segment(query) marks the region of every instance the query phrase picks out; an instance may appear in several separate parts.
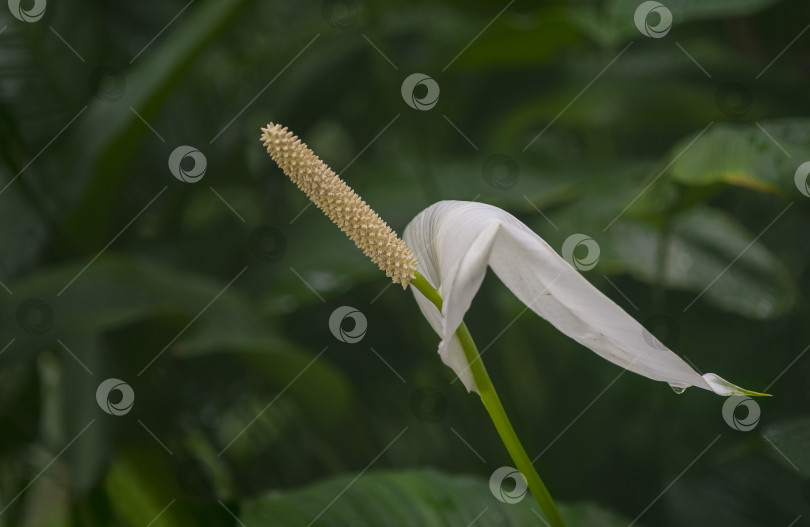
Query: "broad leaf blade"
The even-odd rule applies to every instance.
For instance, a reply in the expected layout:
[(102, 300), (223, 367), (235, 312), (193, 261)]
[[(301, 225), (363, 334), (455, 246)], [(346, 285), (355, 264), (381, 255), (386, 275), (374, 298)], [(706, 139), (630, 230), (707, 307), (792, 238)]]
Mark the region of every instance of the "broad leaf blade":
[[(595, 40), (607, 45), (614, 45), (625, 39), (642, 35), (635, 26), (634, 17), (638, 8), (643, 2), (639, 0), (611, 0), (604, 5), (603, 14), (591, 10), (589, 16), (584, 16), (580, 13), (574, 12), (573, 18), (580, 23), (582, 29), (590, 33)], [(779, 0), (706, 0), (699, 2), (691, 2), (687, 0), (668, 0), (663, 3), (672, 15), (672, 31), (676, 31), (680, 25), (699, 20), (722, 19), (750, 15), (775, 4)], [(649, 14), (648, 24), (655, 26), (659, 20), (658, 15)]]
[[(215, 328), (221, 334), (266, 333), (251, 307), (232, 289), (225, 290), (225, 285), (197, 276), (190, 276), (172, 269), (136, 259), (117, 256), (102, 256), (81, 273), (84, 263), (52, 268), (10, 285), (15, 292), (12, 301), (0, 305), (0, 338), (4, 343), (15, 338), (13, 348), (0, 356), (0, 361), (18, 360), (47, 347), (57, 350), (55, 339), (69, 334), (93, 335), (125, 326), (147, 318), (167, 315), (181, 317), (189, 321), (198, 316), (189, 334), (199, 327)], [(32, 301), (39, 305), (34, 309), (26, 309)]]
[[(323, 527), (351, 525), (357, 527), (401, 527), (417, 525), (425, 527), (464, 527), (473, 523), (477, 526), (509, 526), (542, 525), (538, 506), (528, 493), (519, 503), (507, 504), (495, 498), (486, 480), (469, 476), (452, 476), (429, 470), (417, 471), (385, 471), (361, 475), (356, 478), (350, 475), (333, 478), (292, 492), (268, 494), (246, 502), (243, 507), (241, 518), (245, 525), (272, 525), (276, 527), (290, 527), (311, 524)], [(561, 508), (568, 527), (626, 527), (627, 520), (592, 505), (578, 504)]]
[(668, 172), (674, 180), (690, 185), (704, 185), (723, 183), (745, 187), (764, 192), (778, 193), (798, 197), (798, 190), (794, 180), (797, 168), (805, 160), (810, 159), (810, 119), (788, 119), (770, 121), (749, 125), (716, 124), (689, 148), (684, 148), (693, 138), (686, 139), (671, 149), (673, 163)]
[[(706, 208), (693, 208), (673, 218), (665, 266), (664, 282), (667, 287), (692, 291), (702, 299), (722, 309), (755, 319), (771, 319), (783, 314), (795, 305), (796, 287), (789, 273), (775, 256), (732, 218), (719, 211)], [(655, 284), (658, 277), (657, 256), (662, 239), (660, 230), (647, 224), (631, 222), (618, 222), (609, 232), (612, 237), (611, 248), (615, 250), (624, 268), (641, 280)]]
[(149, 133), (141, 118), (149, 122), (158, 112), (163, 102), (175, 85), (183, 80), (183, 75), (194, 59), (211, 39), (225, 27), (245, 0), (216, 0), (193, 7), (181, 22), (134, 61), (134, 65), (127, 74), (127, 88), (121, 99), (114, 102), (96, 101), (89, 108), (71, 135), (73, 142), (68, 150), (71, 154), (72, 177), (69, 188), (73, 198), (81, 202), (70, 220), (69, 229), (76, 243), (88, 245), (99, 242), (107, 233), (110, 225), (98, 218), (107, 218), (115, 208), (117, 189), (128, 172), (128, 166), (137, 148), (140, 138)]

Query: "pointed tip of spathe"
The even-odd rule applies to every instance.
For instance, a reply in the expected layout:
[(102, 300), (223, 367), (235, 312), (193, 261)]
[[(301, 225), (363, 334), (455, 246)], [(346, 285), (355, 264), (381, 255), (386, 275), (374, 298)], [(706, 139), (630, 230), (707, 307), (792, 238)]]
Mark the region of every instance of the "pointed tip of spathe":
[(759, 392), (748, 390), (741, 388), (740, 389), (741, 392), (740, 395), (744, 395), (754, 397), (771, 397), (774, 395), (767, 393)]
[(758, 396), (769, 397), (773, 395), (764, 393), (748, 390), (729, 382), (713, 373), (708, 373), (702, 376), (703, 378), (708, 384), (711, 390), (715, 393), (722, 396), (733, 396), (737, 395), (750, 396)]

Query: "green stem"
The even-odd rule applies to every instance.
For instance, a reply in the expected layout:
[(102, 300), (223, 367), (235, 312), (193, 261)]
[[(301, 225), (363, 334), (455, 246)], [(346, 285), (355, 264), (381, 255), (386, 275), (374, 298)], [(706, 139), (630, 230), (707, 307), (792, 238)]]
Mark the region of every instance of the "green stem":
[[(481, 399), (501, 438), (517, 468), (524, 476), (533, 495), (546, 516), (552, 527), (564, 527), (564, 523), (550, 494), (524, 449), (513, 428), (483, 363), (478, 350), (466, 325), (462, 322), (455, 334), (459, 338)], [(442, 305), (442, 297), (418, 271), (411, 283), (418, 290), (441, 311)]]

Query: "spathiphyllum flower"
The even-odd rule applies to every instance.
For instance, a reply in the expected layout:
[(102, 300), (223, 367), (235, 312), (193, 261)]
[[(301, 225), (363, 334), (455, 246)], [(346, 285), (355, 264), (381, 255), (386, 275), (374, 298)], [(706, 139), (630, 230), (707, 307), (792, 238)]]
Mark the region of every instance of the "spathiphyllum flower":
[(414, 218), (404, 231), (404, 239), (419, 261), (418, 269), (444, 299), (441, 311), (421, 293), (415, 290), (416, 299), (424, 315), (441, 338), (439, 353), (444, 363), (451, 368), (470, 391), (478, 391), (467, 360), (456, 332), (484, 278), (488, 266), (523, 303), (566, 335), (613, 363), (654, 380), (665, 381), (678, 391), (693, 385), (726, 396), (738, 394), (759, 395), (734, 385), (712, 373), (700, 375), (672, 351), (666, 348), (640, 324), (589, 282), (541, 238), (509, 213), (488, 204), (454, 201), (442, 201), (427, 208)]
[(487, 204), (453, 201), (439, 202), (424, 210), (406, 227), (403, 242), (363, 200), (303, 143), (285, 128), (271, 123), (262, 130), (261, 140), (273, 159), (290, 179), (354, 241), (356, 245), (395, 282), (407, 287), (418, 270), (443, 299), (441, 310), (421, 292), (414, 290), (420, 309), (441, 338), (438, 352), (444, 363), (453, 369), (469, 391), (478, 391), (469, 361), (456, 334), (489, 267), (522, 302), (565, 334), (606, 359), (622, 367), (655, 380), (664, 381), (680, 391), (689, 386), (697, 386), (724, 396), (739, 394), (761, 395), (741, 388), (712, 373), (701, 375), (659, 342), (640, 324), (585, 279), (541, 238), (509, 213)]
[(626, 369), (653, 379), (667, 382), (678, 391), (694, 385), (725, 396), (738, 394), (761, 395), (740, 388), (711, 373), (701, 375), (659, 342), (635, 320), (586, 280), (542, 239), (509, 213), (490, 205), (455, 201), (438, 202), (423, 211), (405, 228), (404, 241), (396, 236), (383, 220), (301, 141), (285, 128), (271, 123), (262, 129), (261, 139), (268, 152), (289, 178), (323, 211), (396, 283), (412, 286), (421, 311), (441, 338), (438, 351), (442, 361), (453, 370), (468, 390), (477, 392), (507, 450), (552, 527), (564, 527), (565, 523), (552, 498), (512, 427), (463, 319), (489, 267), (522, 302), (565, 334), (610, 361)]

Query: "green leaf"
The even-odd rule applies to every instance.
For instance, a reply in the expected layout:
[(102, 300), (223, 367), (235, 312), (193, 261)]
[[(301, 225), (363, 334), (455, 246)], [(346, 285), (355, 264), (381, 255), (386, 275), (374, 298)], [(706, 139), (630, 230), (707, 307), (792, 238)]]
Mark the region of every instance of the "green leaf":
[[(66, 352), (55, 342), (58, 338), (94, 372), (98, 371), (97, 342), (93, 337), (146, 320), (155, 328), (158, 319), (166, 320), (175, 327), (166, 338), (164, 345), (188, 323), (195, 321), (172, 346), (171, 356), (188, 360), (216, 353), (238, 354), (253, 365), (253, 369), (265, 384), (281, 389), (290, 384), (290, 394), (312, 417), (327, 426), (344, 416), (350, 404), (351, 390), (345, 377), (324, 358), (313, 361), (315, 353), (306, 352), (278, 335), (256, 315), (256, 310), (239, 295), (236, 283), (226, 289), (226, 284), (133, 258), (112, 255), (98, 258), (84, 273), (78, 274), (84, 266), (78, 264), (44, 271), (13, 285), (17, 301), (0, 306), (0, 320), (9, 322), (0, 326), (0, 339), (4, 344), (14, 338), (13, 344), (0, 357), (0, 364), (29, 358), (46, 348), (63, 357)], [(83, 393), (67, 416), (82, 422), (73, 423), (80, 428), (89, 420), (82, 404), (91, 401), (91, 413), (96, 411), (91, 383), (82, 382), (88, 374), (76, 363), (67, 358), (67, 365), (79, 386), (86, 386), (90, 392)], [(20, 316), (31, 299), (40, 301), (49, 315), (33, 309), (27, 318), (36, 324), (39, 316), (44, 316), (44, 332), (37, 334), (20, 322)], [(160, 350), (143, 344), (148, 336), (141, 336), (139, 349), (150, 349), (139, 360), (144, 367)], [(94, 463), (86, 463), (82, 468), (92, 475)], [(78, 275), (69, 287), (64, 287)], [(93, 478), (89, 475), (81, 484)]]
[(690, 185), (703, 185), (722, 183), (746, 187), (763, 192), (776, 192), (790, 196), (799, 196), (794, 179), (796, 170), (801, 162), (810, 158), (810, 119), (782, 119), (763, 122), (753, 125), (716, 124), (690, 147), (685, 149), (686, 145), (694, 139), (690, 137), (674, 146), (669, 157), (674, 162), (668, 171), (674, 180)]
[[(688, 210), (673, 218), (667, 253), (664, 280), (666, 287), (688, 290), (700, 294), (702, 299), (722, 309), (755, 319), (770, 319), (785, 313), (794, 305), (796, 298), (796, 286), (789, 273), (775, 256), (759, 242), (752, 244), (754, 238), (731, 217), (717, 210), (699, 207)], [(660, 231), (648, 224), (624, 221), (616, 223), (608, 232), (611, 236), (611, 243), (604, 249), (614, 251), (625, 269), (638, 278), (654, 284), (658, 276), (656, 262), (659, 247), (662, 241)]]
[[(636, 26), (634, 20), (638, 7), (642, 4), (642, 0), (608, 0), (600, 13), (595, 10), (584, 10), (580, 7), (571, 9), (572, 20), (595, 40), (605, 45), (615, 45), (623, 40), (641, 35)], [(677, 31), (679, 26), (692, 21), (738, 17), (755, 13), (777, 3), (780, 0), (704, 0), (700, 2), (685, 0), (667, 0), (662, 2), (672, 15), (672, 32)], [(648, 24), (655, 26), (659, 20), (658, 15), (649, 14)]]
[[(188, 335), (197, 327), (215, 329), (223, 334), (268, 334), (249, 305), (232, 289), (225, 290), (225, 284), (140, 260), (118, 256), (103, 256), (94, 262), (82, 273), (83, 263), (43, 271), (10, 286), (14, 292), (13, 301), (0, 305), (0, 318), (4, 323), (0, 328), (0, 340), (5, 343), (15, 338), (14, 346), (0, 356), (0, 362), (18, 359), (46, 347), (56, 349), (54, 339), (68, 335), (93, 335), (151, 317), (162, 316), (178, 316), (189, 321), (199, 315)], [(29, 310), (30, 302), (36, 303), (38, 307)]]
[(267, 384), (288, 389), (289, 393), (309, 416), (319, 419), (328, 425), (336, 423), (343, 418), (350, 407), (351, 389), (348, 381), (341, 372), (329, 364), (328, 359), (322, 358), (316, 359), (317, 354), (304, 352), (288, 341), (268, 336), (234, 335), (223, 335), (205, 331), (192, 340), (187, 340), (178, 346), (177, 356), (191, 359), (201, 355), (218, 353), (237, 354), (252, 366), (252, 370)]
[[(627, 526), (629, 521), (621, 516), (592, 503), (580, 502), (576, 503), (561, 505), (561, 511), (566, 523), (567, 527), (584, 527), (589, 526), (598, 527)], [(634, 525), (643, 526), (634, 522)]]
[(142, 120), (132, 111), (133, 107), (143, 119), (149, 122), (157, 115), (163, 102), (175, 85), (182, 81), (185, 73), (195, 57), (229, 22), (245, 0), (213, 0), (193, 7), (177, 25), (134, 61), (134, 65), (126, 74), (126, 91), (117, 102), (97, 101), (90, 105), (71, 135), (73, 142), (67, 150), (72, 153), (70, 187), (72, 198), (82, 200), (67, 226), (75, 242), (89, 247), (101, 241), (112, 225), (98, 218), (107, 218), (115, 210), (118, 187), (128, 173), (128, 166), (136, 151), (140, 138), (149, 132)]
[[(478, 477), (446, 475), (432, 470), (413, 471), (383, 471), (364, 474), (357, 477), (349, 475), (332, 478), (298, 490), (284, 493), (273, 492), (244, 503), (241, 518), (245, 525), (287, 527), (313, 524), (322, 527), (351, 525), (355, 527), (374, 526), (403, 527), (417, 525), (425, 527), (476, 526), (509, 526), (542, 525), (540, 509), (529, 494), (516, 504), (507, 504), (495, 498), (486, 480)], [(560, 508), (568, 527), (627, 527), (627, 520), (593, 505), (578, 504)]]
[[(537, 67), (554, 59), (564, 50), (578, 44), (581, 37), (564, 10), (552, 7), (518, 15), (505, 13), (501, 24), (496, 24), (483, 34), (479, 40), (459, 55), (456, 64), (459, 69), (476, 70), (495, 67), (502, 69), (510, 67)], [(470, 21), (464, 32), (470, 27), (480, 22)], [(493, 11), (492, 15), (488, 13), (481, 18), (488, 18), (498, 11)]]
[[(94, 486), (105, 468), (112, 448), (111, 422), (100, 410), (96, 400), (96, 390), (103, 377), (99, 378), (93, 377), (104, 373), (102, 363), (105, 356), (111, 351), (99, 336), (72, 336), (65, 343), (76, 358), (69, 356), (61, 349), (55, 352), (61, 360), (61, 378), (57, 389), (49, 395), (57, 399), (64, 429), (62, 442), (65, 443), (73, 437), (80, 437), (64, 456), (70, 464), (74, 484), (73, 489), (80, 494), (86, 492)], [(90, 374), (85, 368), (86, 366), (94, 375)]]
[(111, 506), (118, 525), (133, 527), (140, 527), (153, 524), (165, 527), (182, 527), (198, 524), (183, 502), (177, 503), (177, 497), (182, 495), (175, 476), (169, 468), (172, 464), (166, 461), (166, 457), (146, 450), (128, 450), (110, 466), (105, 479), (104, 486), (109, 497)]
[(30, 195), (26, 195), (23, 181), (19, 178), (13, 182), (14, 175), (4, 167), (0, 167), (0, 231), (0, 246), (4, 249), (0, 255), (0, 280), (7, 282), (9, 276), (17, 273), (22, 268), (32, 263), (38, 255), (40, 249), (46, 239), (46, 227), (45, 223), (31, 202)]
[(810, 418), (799, 418), (768, 427), (763, 434), (764, 438), (770, 442), (774, 459), (793, 469), (797, 469), (805, 477), (810, 477)]

